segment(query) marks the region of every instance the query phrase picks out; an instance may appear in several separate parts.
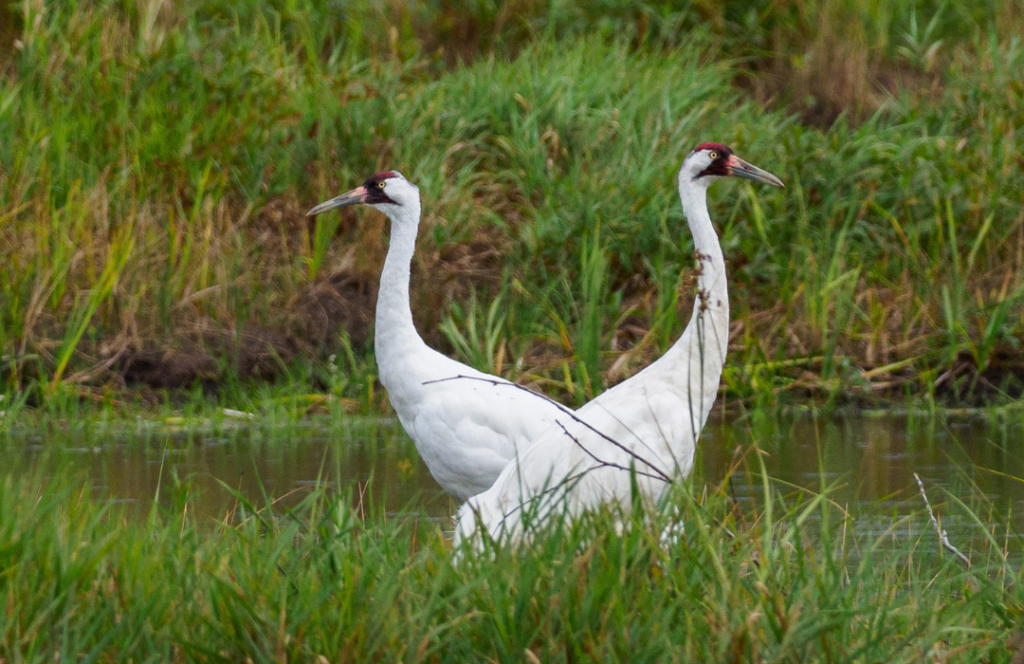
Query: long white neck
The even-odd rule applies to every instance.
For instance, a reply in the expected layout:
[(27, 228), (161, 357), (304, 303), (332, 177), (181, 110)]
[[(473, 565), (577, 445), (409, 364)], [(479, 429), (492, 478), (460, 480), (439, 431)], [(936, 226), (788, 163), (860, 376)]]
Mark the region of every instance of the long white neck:
[(692, 235), (699, 269), (697, 295), (691, 320), (681, 336), (665, 356), (684, 373), (683, 389), (691, 405), (691, 423), (695, 434), (700, 431), (716, 398), (728, 346), (729, 305), (726, 272), (721, 247), (708, 213), (706, 202), (707, 185), (684, 176), (679, 183), (679, 191), (683, 209)]
[(380, 206), (391, 222), (390, 242), (381, 277), (375, 317), (375, 349), (382, 381), (387, 388), (391, 369), (397, 366), (392, 360), (424, 344), (414, 325), (411, 311), (409, 290), (411, 262), (414, 254), (420, 214), (420, 208), (418, 200), (415, 205), (385, 205)]

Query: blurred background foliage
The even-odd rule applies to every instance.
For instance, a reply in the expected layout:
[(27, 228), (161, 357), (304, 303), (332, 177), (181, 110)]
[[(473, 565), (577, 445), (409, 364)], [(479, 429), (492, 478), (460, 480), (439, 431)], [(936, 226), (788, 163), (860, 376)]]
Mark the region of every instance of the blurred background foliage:
[(662, 354), (682, 328), (692, 301), (691, 244), (675, 191), (675, 172), (686, 153), (701, 141), (719, 140), (788, 183), (784, 192), (728, 181), (716, 185), (709, 200), (729, 264), (734, 314), (732, 350), (724, 381), (728, 404), (773, 405), (789, 400), (860, 403), (906, 396), (963, 403), (1016, 400), (1024, 389), (1022, 139), (1024, 120), (1024, 10), (1013, 0), (978, 2), (815, 0), (693, 2), (222, 2), (47, 2), (28, 0), (3, 5), (0, 16), (0, 388), (40, 403), (58, 393), (95, 401), (128, 394), (153, 402), (163, 389), (202, 386), (222, 399), (254, 382), (277, 379), (301, 391), (330, 389), (372, 411), (387, 407), (375, 385), (370, 339), (377, 278), (387, 246), (383, 215), (362, 209), (308, 221), (304, 211), (381, 170), (396, 167), (421, 187), (425, 209), (413, 280), (413, 312), (429, 344), (577, 404)]

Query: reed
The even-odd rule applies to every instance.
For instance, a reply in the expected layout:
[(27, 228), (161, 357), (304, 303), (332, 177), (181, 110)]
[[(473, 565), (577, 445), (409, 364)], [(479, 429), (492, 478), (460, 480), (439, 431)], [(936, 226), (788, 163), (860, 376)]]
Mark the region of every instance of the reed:
[[(138, 514), (99, 500), (72, 474), (6, 473), (0, 482), (0, 593), (6, 609), (0, 613), (0, 658), (7, 662), (94, 661), (363, 661), (374, 659), (432, 662), (484, 657), (498, 661), (666, 661), (977, 661), (1008, 662), (1019, 650), (1022, 611), (1020, 544), (995, 507), (978, 491), (950, 495), (929, 487), (931, 505), (949, 523), (950, 535), (970, 557), (970, 568), (940, 548), (925, 509), (884, 518), (887, 508), (871, 506), (873, 516), (853, 514), (831, 500), (828, 479), (818, 492), (796, 491), (765, 476), (752, 451), (747, 470), (762, 486), (754, 503), (734, 503), (726, 482), (719, 487), (693, 482), (672, 499), (672, 509), (629, 518), (618, 535), (619, 514), (603, 512), (540, 530), (529, 548), (454, 555), (442, 525), (409, 512), (388, 516), (363, 490), (319, 487), (293, 508), (283, 509), (270, 495), (254, 501), (225, 486), (234, 506), (217, 518), (195, 516), (191, 483), (170, 470), (151, 507)], [(661, 536), (665, 528), (675, 529), (674, 539)]]

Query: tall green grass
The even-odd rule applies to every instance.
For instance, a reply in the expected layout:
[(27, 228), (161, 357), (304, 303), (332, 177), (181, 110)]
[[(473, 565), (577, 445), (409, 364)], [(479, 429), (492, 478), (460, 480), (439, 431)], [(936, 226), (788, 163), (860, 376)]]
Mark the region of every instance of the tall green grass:
[[(951, 528), (951, 537), (972, 557), (969, 570), (941, 550), (923, 512), (893, 516), (869, 527), (823, 494), (792, 493), (765, 478), (758, 507), (732, 502), (728, 490), (682, 491), (672, 518), (660, 513), (631, 522), (617, 535), (615, 513), (595, 513), (579, 521), (555, 525), (524, 549), (455, 556), (442, 531), (449, 526), (409, 515), (390, 517), (355, 493), (316, 490), (292, 510), (236, 495), (235, 506), (219, 519), (196, 518), (188, 481), (162, 486), (161, 499), (143, 518), (127, 518), (122, 506), (101, 503), (67, 474), (46, 481), (31, 474), (0, 480), (0, 599), (0, 657), (9, 662), (92, 661), (467, 661), (764, 661), (1009, 662), (1023, 615), (1019, 539), (1001, 525), (975, 529)], [(931, 490), (941, 516), (989, 524), (993, 509), (981, 495), (944, 497)], [(663, 540), (661, 530), (674, 525), (676, 540)]]
[[(347, 397), (374, 404), (371, 349), (305, 323), (325, 310), (308, 296), (345, 279), (374, 283), (383, 257), (383, 223), (376, 212), (353, 212), (309, 224), (303, 211), (383, 168), (398, 167), (422, 188), (425, 213), (412, 302), (427, 340), (484, 368), (496, 368), (572, 401), (584, 400), (653, 359), (675, 338), (689, 302), (690, 243), (674, 192), (674, 170), (696, 142), (718, 139), (788, 183), (783, 193), (727, 181), (716, 185), (710, 200), (729, 264), (737, 324), (725, 384), (733, 400), (769, 406), (786, 399), (871, 400), (878, 394), (966, 400), (1016, 398), (1024, 387), (1013, 353), (1022, 340), (1019, 195), (1024, 55), (1014, 3), (870, 3), (835, 0), (777, 3), (564, 5), (528, 2), (379, 4), (314, 2), (228, 4), (212, 1), (179, 7), (158, 3), (87, 2), (18, 4), (0, 86), (0, 376), (8, 393), (30, 390), (33, 404), (52, 397), (64, 380), (92, 394), (117, 389), (123, 359), (139, 348), (205, 347), (218, 356), (217, 376), (198, 376), (228, 388), (237, 381), (236, 342), (251, 325), (292, 338), (300, 364), (349, 355), (357, 377), (338, 389)], [(326, 318), (347, 339), (367, 337), (359, 317)], [(270, 362), (279, 376), (321, 384), (316, 371)]]

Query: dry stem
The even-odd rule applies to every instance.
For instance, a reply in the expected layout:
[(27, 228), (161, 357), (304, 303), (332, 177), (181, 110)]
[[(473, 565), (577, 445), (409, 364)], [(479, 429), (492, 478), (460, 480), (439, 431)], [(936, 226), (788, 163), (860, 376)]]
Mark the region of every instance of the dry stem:
[(938, 536), (943, 548), (957, 556), (965, 565), (969, 570), (971, 567), (970, 559), (950, 543), (945, 530), (941, 528), (934, 514), (928, 498), (922, 481), (915, 471), (914, 475), (920, 490), (921, 495), (927, 509), (931, 523)]

